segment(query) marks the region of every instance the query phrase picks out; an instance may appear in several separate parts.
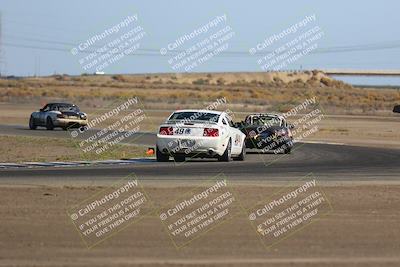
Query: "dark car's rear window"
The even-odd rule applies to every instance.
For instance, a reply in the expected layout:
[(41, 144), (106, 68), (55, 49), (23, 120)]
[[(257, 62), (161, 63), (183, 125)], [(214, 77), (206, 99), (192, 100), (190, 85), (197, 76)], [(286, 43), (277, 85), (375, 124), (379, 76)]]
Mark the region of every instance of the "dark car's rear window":
[(80, 111), (78, 107), (73, 105), (61, 105), (57, 106), (57, 109), (62, 112), (72, 111), (73, 112), (78, 112)]

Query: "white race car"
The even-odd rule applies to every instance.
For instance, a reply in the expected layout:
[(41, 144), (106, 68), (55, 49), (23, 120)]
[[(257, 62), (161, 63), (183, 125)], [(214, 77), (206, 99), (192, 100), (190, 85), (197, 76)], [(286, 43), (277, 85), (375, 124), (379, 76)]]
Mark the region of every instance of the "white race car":
[(186, 157), (216, 158), (220, 161), (230, 161), (232, 158), (243, 161), (246, 153), (245, 149), (245, 134), (235, 127), (229, 115), (224, 112), (204, 110), (178, 110), (171, 114), (167, 120), (159, 127), (159, 131), (157, 135), (156, 153), (157, 161), (168, 161), (170, 156), (174, 157), (175, 161), (185, 161)]

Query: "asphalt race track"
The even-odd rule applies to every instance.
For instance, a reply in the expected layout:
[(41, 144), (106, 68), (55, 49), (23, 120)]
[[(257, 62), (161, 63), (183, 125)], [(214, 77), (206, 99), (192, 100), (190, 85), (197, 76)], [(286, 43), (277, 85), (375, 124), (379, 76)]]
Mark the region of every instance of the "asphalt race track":
[[(42, 127), (40, 127), (35, 130), (30, 130), (27, 126), (21, 125), (0, 125), (0, 134), (3, 135), (31, 136), (36, 137), (41, 137), (45, 136), (51, 138), (68, 138), (72, 139), (70, 132), (73, 130), (65, 131), (59, 128), (49, 131)], [(131, 142), (136, 144), (149, 145), (154, 143), (154, 133), (136, 133), (138, 134), (133, 134), (129, 137), (125, 139), (128, 143)], [(99, 130), (88, 130), (88, 134), (94, 134)]]
[[(176, 163), (172, 160), (167, 163), (159, 163), (154, 161), (124, 165), (97, 166), (57, 168), (5, 169), (0, 170), (0, 182), (5, 183), (22, 183), (58, 181), (67, 181), (71, 182), (82, 181), (106, 181), (118, 179), (134, 172), (141, 180), (193, 180), (208, 179), (220, 173), (224, 173), (230, 180), (245, 181), (272, 181), (295, 180), (311, 172), (318, 178), (325, 181), (400, 181), (400, 150), (339, 145), (321, 144), (296, 144), (293, 154), (288, 155), (260, 154), (249, 150), (245, 162), (232, 161), (227, 163), (210, 160), (189, 160), (184, 163)], [(60, 131), (48, 131), (44, 130), (30, 131), (22, 126), (0, 126), (0, 134), (35, 135), (46, 135), (56, 137), (68, 136), (68, 132)], [(154, 145), (155, 135), (150, 133), (146, 133), (133, 137), (135, 142), (145, 145)]]

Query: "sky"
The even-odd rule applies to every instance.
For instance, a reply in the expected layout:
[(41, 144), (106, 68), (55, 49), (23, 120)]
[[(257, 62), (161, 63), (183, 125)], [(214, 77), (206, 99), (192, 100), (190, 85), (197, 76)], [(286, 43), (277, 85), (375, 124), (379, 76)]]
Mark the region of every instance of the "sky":
[[(194, 71), (199, 72), (264, 71), (258, 60), (283, 45), (298, 38), (316, 26), (323, 34), (313, 42), (313, 50), (285, 65), (282, 69), (399, 69), (400, 49), (400, 18), (400, 1), (393, 0), (381, 1), (346, 1), (342, 0), (326, 1), (299, 0), (295, 1), (240, 1), (226, 0), (218, 1), (204, 0), (200, 1), (180, 0), (159, 1), (151, 0), (140, 1), (128, 0), (110, 1), (100, 0), (70, 1), (38, 0), (33, 1), (11, 0), (0, 0), (1, 24), (0, 51), (0, 70), (2, 75), (28, 76), (35, 75), (70, 74), (92, 73), (98, 70), (108, 73), (154, 73)], [(171, 60), (184, 52), (186, 58), (190, 54), (187, 49), (194, 47), (201, 48), (200, 42), (211, 38), (213, 34), (225, 30), (233, 34), (224, 42), (220, 52), (215, 52), (218, 45), (208, 51), (214, 52), (212, 57), (202, 60), (192, 68), (176, 68), (175, 62), (182, 62), (183, 58)], [(139, 29), (144, 35), (138, 41), (131, 40), (132, 52), (120, 58), (115, 58), (99, 69), (98, 64), (90, 69), (87, 64), (96, 59), (97, 63), (102, 62), (99, 56), (109, 53), (111, 43), (132, 29)], [(291, 33), (253, 55), (248, 51), (268, 38), (284, 31), (314, 14), (316, 19), (295, 32)], [(166, 48), (181, 37), (225, 15), (226, 20), (187, 41), (176, 49), (168, 49), (165, 55), (160, 54), (160, 49)], [(80, 50), (79, 45), (129, 18), (137, 15), (137, 20), (91, 45), (88, 49)], [(125, 52), (125, 48), (109, 55), (113, 57), (121, 52)], [(71, 52), (73, 48), (79, 48), (76, 56)], [(100, 47), (108, 47), (103, 52), (99, 53)]]

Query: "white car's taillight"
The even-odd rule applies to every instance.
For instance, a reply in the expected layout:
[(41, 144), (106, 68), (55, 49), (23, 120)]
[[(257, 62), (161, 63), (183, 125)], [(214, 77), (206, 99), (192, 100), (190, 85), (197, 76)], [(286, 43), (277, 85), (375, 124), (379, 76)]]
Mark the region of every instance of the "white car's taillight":
[(162, 135), (173, 135), (173, 128), (171, 127), (160, 127), (159, 134)]
[(210, 137), (218, 137), (219, 135), (219, 130), (214, 128), (204, 128), (203, 135), (203, 136)]

